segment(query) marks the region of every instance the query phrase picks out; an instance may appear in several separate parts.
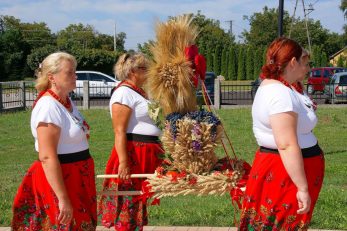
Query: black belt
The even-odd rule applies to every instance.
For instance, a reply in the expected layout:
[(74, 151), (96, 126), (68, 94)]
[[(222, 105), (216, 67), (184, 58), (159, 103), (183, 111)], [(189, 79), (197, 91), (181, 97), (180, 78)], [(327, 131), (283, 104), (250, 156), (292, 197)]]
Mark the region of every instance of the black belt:
[[(305, 148), (301, 149), (302, 154), (303, 158), (307, 158), (321, 155), (323, 153), (321, 149), (317, 142), (317, 144), (311, 147), (307, 148)], [(279, 154), (279, 153), (278, 149), (274, 149), (268, 148), (261, 146), (260, 147), (260, 151), (266, 153)]]
[(76, 162), (89, 159), (90, 158), (91, 158), (89, 151), (89, 149), (87, 149), (79, 152), (64, 154), (58, 154), (58, 158), (61, 164), (70, 163)]
[(127, 133), (127, 140), (130, 141), (136, 141), (146, 143), (160, 143), (159, 137), (158, 136), (144, 135), (129, 133)]

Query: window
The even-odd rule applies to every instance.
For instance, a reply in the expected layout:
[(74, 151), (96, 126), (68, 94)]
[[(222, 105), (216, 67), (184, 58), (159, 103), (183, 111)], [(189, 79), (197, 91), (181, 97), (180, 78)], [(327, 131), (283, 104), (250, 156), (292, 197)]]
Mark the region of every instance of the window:
[(77, 80), (82, 80), (80, 81), (87, 80), (88, 80), (87, 75), (87, 73), (76, 73), (77, 77)]
[(330, 71), (328, 70), (324, 70), (324, 74), (323, 77), (325, 78), (329, 78), (327, 77), (331, 76)]
[(340, 76), (340, 84), (338, 85), (347, 85), (347, 75), (344, 75)]
[(90, 81), (103, 81), (104, 77), (98, 74), (93, 73), (89, 73)]
[(321, 77), (321, 70), (314, 70), (312, 73), (312, 77)]

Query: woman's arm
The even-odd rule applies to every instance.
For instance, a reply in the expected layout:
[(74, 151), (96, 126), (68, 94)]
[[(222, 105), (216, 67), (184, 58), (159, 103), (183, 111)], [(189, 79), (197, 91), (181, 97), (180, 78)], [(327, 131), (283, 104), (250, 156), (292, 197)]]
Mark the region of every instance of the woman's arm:
[(112, 122), (115, 138), (115, 146), (119, 159), (119, 166), (118, 170), (119, 178), (122, 179), (129, 179), (130, 175), (130, 171), (128, 162), (127, 143), (127, 138), (126, 134), (129, 121), (132, 111), (128, 106), (123, 105), (116, 103), (112, 105)]
[(63, 179), (60, 163), (57, 154), (57, 148), (59, 140), (60, 134), (60, 128), (54, 124), (44, 123), (39, 123), (37, 130), (38, 141), (39, 149), (39, 160), (41, 161), (44, 172), (48, 182), (52, 188), (57, 197), (59, 201), (59, 207), (60, 213), (58, 217), (58, 221), (63, 224), (67, 224), (71, 221), (73, 213), (73, 209), (65, 186)]
[(299, 208), (298, 213), (300, 214), (309, 212), (311, 202), (310, 197), (308, 191), (308, 186), (304, 168), (302, 153), (298, 143), (297, 136), (297, 114), (293, 112), (287, 112), (285, 113), (281, 113), (270, 116), (270, 122), (273, 132), (276, 144), (278, 148), (282, 161), (287, 172), (290, 177), (298, 189), (297, 196)]

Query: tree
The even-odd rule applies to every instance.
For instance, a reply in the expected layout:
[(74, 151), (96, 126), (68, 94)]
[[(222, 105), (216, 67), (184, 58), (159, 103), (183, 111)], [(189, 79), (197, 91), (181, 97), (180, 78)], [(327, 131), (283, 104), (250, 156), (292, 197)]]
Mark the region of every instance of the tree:
[(341, 54), (338, 58), (337, 62), (337, 66), (340, 67), (344, 67), (345, 60), (343, 56)]
[[(244, 19), (248, 20), (250, 24), (250, 31), (244, 31), (242, 35), (246, 43), (255, 47), (262, 46), (268, 46), (278, 35), (277, 28), (278, 10), (274, 8), (269, 9), (269, 8), (265, 6), (262, 12), (257, 12), (250, 16), (244, 16)], [(335, 33), (330, 33), (328, 29), (323, 28), (319, 20), (309, 19), (307, 23), (309, 32), (311, 45), (322, 45), (322, 50), (331, 55), (340, 50), (346, 43), (342, 38), (342, 36)], [(289, 37), (289, 34), (301, 45), (306, 48), (309, 49), (306, 28), (306, 23), (304, 19), (298, 18), (290, 18), (288, 12), (285, 10), (283, 20), (283, 30), (285, 36)]]
[(102, 72), (111, 75), (113, 71), (113, 67), (116, 62), (117, 61), (120, 54), (121, 53), (116, 52), (103, 50), (99, 49), (85, 49), (83, 50), (77, 50), (73, 52), (73, 54), (76, 58), (78, 65), (78, 70), (93, 70)]
[(221, 46), (217, 46), (214, 51), (213, 58), (213, 69), (215, 73), (217, 76), (221, 74), (221, 60), (222, 48)]
[(227, 66), (228, 62), (228, 50), (225, 46), (222, 51), (221, 62), (221, 75), (225, 77), (225, 79), (228, 75), (228, 70)]
[(262, 47), (257, 47), (259, 48), (255, 48), (254, 57), (254, 65), (253, 74), (254, 80), (260, 75), (261, 69), (264, 63), (263, 62), (263, 52), (264, 48)]
[(39, 65), (43, 60), (46, 57), (50, 54), (57, 51), (57, 47), (52, 45), (46, 45), (46, 46), (32, 50), (31, 54), (27, 56), (27, 64), (32, 72), (34, 72), (39, 66)]
[(315, 45), (313, 46), (312, 47), (312, 52), (310, 56), (312, 64), (311, 63), (311, 67), (320, 67), (321, 65), (321, 53), (322, 51), (320, 46)]
[[(270, 44), (278, 35), (277, 27), (278, 23), (277, 24), (278, 16), (278, 10), (274, 8), (269, 9), (266, 5), (263, 9), (263, 12), (257, 12), (250, 16), (244, 16), (244, 20), (248, 20), (250, 26), (250, 30), (249, 32), (245, 30), (242, 32), (242, 36), (247, 44), (255, 46), (255, 47), (260, 46), (266, 46)], [(285, 10), (283, 18), (283, 26), (284, 32), (290, 20), (289, 15)]]
[(84, 25), (80, 23), (78, 24), (70, 24), (69, 26), (62, 30), (57, 33), (57, 44), (60, 49), (62, 49), (70, 51), (84, 49), (88, 49), (95, 48), (97, 47), (96, 38), (98, 34), (94, 29), (92, 26), (88, 25), (84, 26)]
[(328, 61), (328, 59), (327, 54), (323, 51), (321, 54), (321, 59), (320, 57), (321, 62), (320, 66), (323, 67), (328, 66), (326, 65), (331, 65)]
[(51, 31), (46, 24), (42, 22), (38, 23), (34, 22), (35, 23), (23, 23), (18, 19), (17, 19), (12, 16), (0, 16), (2, 22), (3, 21), (4, 25), (4, 29), (7, 30), (13, 29), (14, 30), (18, 30), (21, 32), (23, 40), (25, 40), (29, 45), (31, 50), (32, 49), (42, 47), (49, 44), (55, 44), (55, 39), (51, 32)]
[(254, 59), (253, 61), (254, 55), (254, 48), (252, 46), (248, 46), (246, 52), (246, 63), (245, 61), (246, 69), (246, 79), (250, 80), (255, 78), (253, 76), (254, 72)]
[(207, 51), (207, 53), (205, 57), (206, 61), (207, 69), (206, 67), (207, 71), (212, 71), (214, 70), (213, 61), (213, 55), (212, 50), (210, 47)]
[(139, 44), (137, 46), (139, 51), (145, 54), (149, 57), (151, 58), (153, 57), (151, 52), (150, 47), (152, 47), (154, 45), (154, 41), (153, 40), (149, 40), (149, 41), (144, 43), (143, 45)]
[(20, 31), (15, 29), (5, 29), (7, 30), (0, 33), (0, 59), (1, 63), (0, 74), (0, 81), (13, 80), (23, 79), (25, 72), (26, 57), (29, 52), (29, 46), (24, 40)]
[(236, 46), (231, 46), (229, 50), (228, 69), (228, 79), (231, 80), (236, 80), (237, 78), (237, 70), (236, 53)]
[(197, 39), (196, 43), (200, 49), (201, 46), (201, 52), (204, 56), (205, 55), (207, 51), (206, 47), (215, 47), (219, 46), (222, 47), (227, 47), (233, 44), (235, 39), (234, 36), (230, 37), (230, 35), (223, 30), (220, 26), (220, 22), (218, 20), (208, 19), (198, 11), (197, 15), (192, 15), (193, 19), (193, 23), (198, 26), (201, 31), (198, 36)]
[(125, 47), (124, 46), (126, 37), (126, 33), (122, 32), (121, 32), (117, 34), (116, 39), (116, 43), (117, 51), (122, 52), (126, 51), (125, 50)]
[(238, 61), (237, 76), (237, 80), (245, 80), (246, 78), (245, 61), (245, 54), (244, 50), (245, 50), (243, 46), (240, 46), (238, 50)]

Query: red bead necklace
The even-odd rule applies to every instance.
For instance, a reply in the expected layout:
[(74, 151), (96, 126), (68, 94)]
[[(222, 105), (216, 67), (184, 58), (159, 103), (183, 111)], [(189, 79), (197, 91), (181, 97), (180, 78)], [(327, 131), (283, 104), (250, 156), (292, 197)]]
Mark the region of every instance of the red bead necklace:
[(33, 109), (36, 105), (38, 101), (47, 91), (41, 91), (33, 103), (32, 107)]
[(285, 85), (286, 86), (290, 88), (291, 88), (291, 86), (286, 80), (281, 77), (279, 77), (278, 80), (279, 81)]
[(278, 80), (286, 86), (290, 88), (292, 88), (292, 87), (298, 92), (302, 94), (303, 94), (303, 88), (302, 84), (298, 82), (291, 84), (289, 84), (286, 80), (281, 77)]
[(302, 94), (304, 94), (303, 87), (303, 85), (299, 82), (295, 82), (297, 83), (293, 83), (292, 86), (296, 91)]
[(141, 88), (140, 88), (126, 80), (123, 80), (117, 87), (116, 89), (122, 85), (128, 85), (138, 93), (146, 99), (148, 99), (146, 92)]
[(71, 102), (68, 96), (66, 98), (65, 102), (55, 93), (50, 89), (48, 89), (47, 92), (59, 102), (66, 108), (69, 109), (71, 108)]

